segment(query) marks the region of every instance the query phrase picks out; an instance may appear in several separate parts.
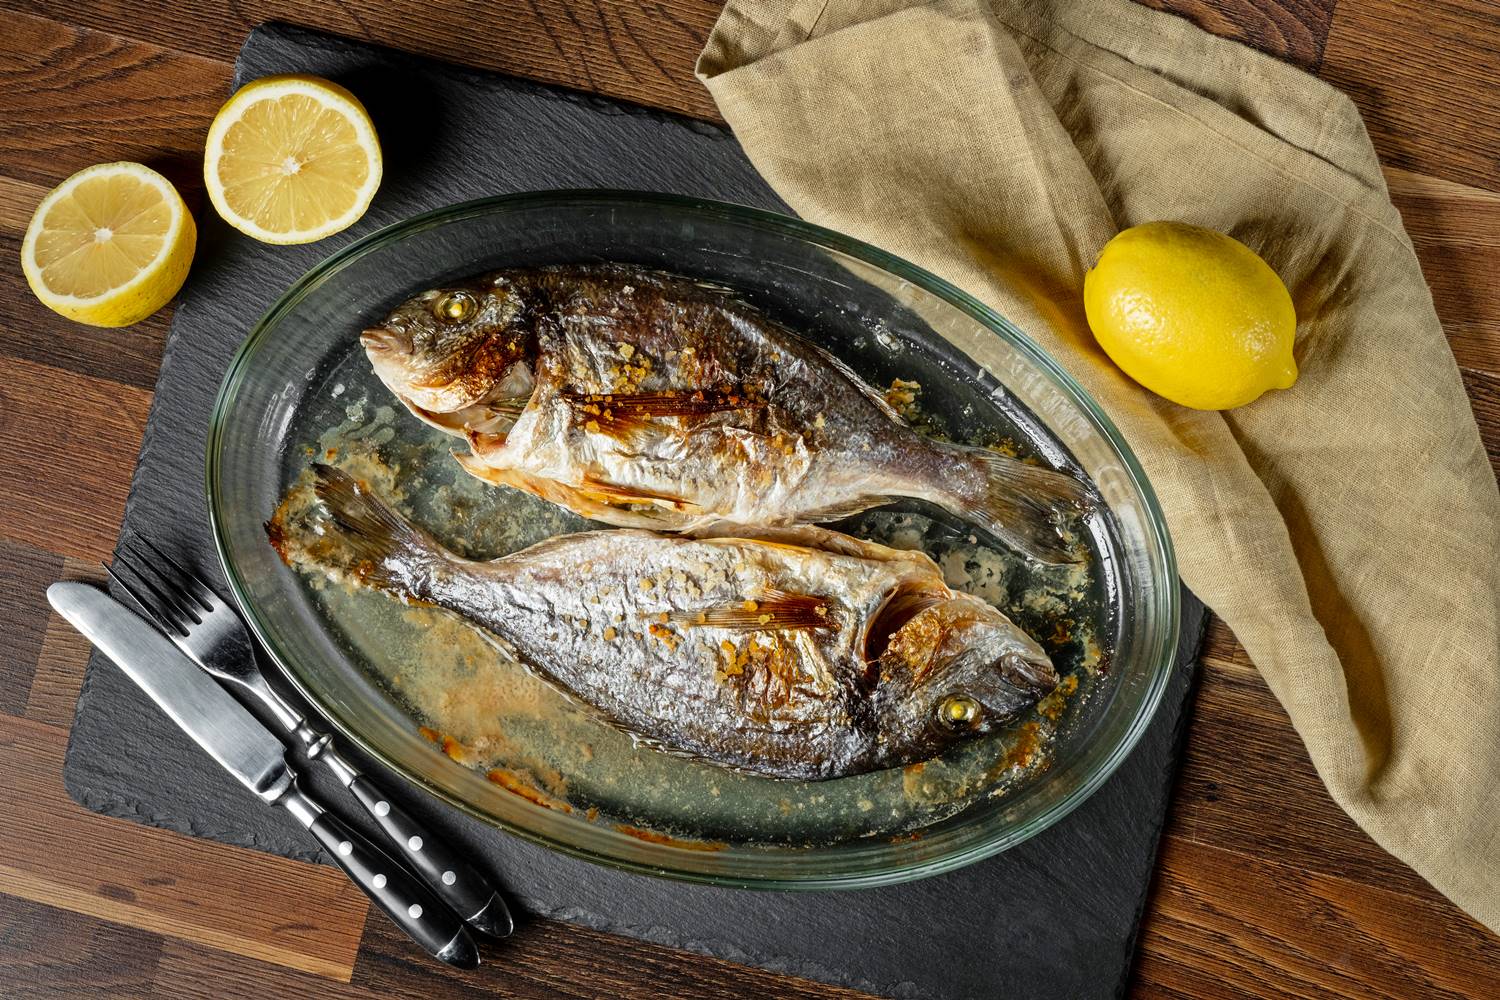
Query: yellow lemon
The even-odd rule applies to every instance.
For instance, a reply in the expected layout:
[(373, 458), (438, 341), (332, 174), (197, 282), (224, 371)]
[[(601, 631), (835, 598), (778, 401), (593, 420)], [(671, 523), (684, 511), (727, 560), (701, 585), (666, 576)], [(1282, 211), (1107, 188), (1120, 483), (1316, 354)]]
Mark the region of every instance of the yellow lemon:
[(347, 90), (327, 80), (305, 74), (265, 77), (241, 87), (219, 111), (208, 132), (204, 168), (206, 189), (214, 207), (227, 223), (249, 236), (268, 243), (293, 244), (316, 241), (347, 228), (365, 214), (382, 178), (382, 156), (375, 129), (363, 105)]
[(166, 178), (142, 164), (129, 162), (99, 164), (76, 173), (46, 195), (34, 213), (22, 242), (22, 269), (34, 294), (47, 307), (73, 320), (94, 326), (117, 327), (136, 323), (163, 307), (179, 290), (189, 271), (196, 243), (196, 225), (178, 192)]
[(1153, 392), (1186, 407), (1219, 411), (1248, 404), (1268, 390), (1289, 388), (1298, 376), (1292, 352), (1296, 320), (1290, 293), (1271, 267), (1249, 247), (1222, 233), (1180, 222), (1152, 222), (1126, 229), (1108, 242), (1084, 282), (1084, 305), (1089, 324), (1099, 344), (1126, 374)]

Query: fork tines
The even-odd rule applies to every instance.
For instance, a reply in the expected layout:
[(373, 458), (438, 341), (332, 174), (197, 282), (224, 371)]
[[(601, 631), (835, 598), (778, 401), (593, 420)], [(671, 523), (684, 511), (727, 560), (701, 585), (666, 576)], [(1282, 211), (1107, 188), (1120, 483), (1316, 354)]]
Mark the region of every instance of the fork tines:
[[(204, 615), (212, 610), (211, 593), (201, 580), (146, 539), (139, 538), (121, 543), (113, 563), (104, 567), (109, 576), (125, 590), (136, 604), (169, 633), (186, 636), (192, 627), (202, 623)], [(138, 542), (156, 556), (154, 560), (135, 547)]]

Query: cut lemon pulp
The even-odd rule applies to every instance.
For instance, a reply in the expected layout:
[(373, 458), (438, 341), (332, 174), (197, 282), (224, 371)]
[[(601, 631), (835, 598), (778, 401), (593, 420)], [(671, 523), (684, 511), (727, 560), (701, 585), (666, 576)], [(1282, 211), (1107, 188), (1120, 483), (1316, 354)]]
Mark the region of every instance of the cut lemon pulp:
[(21, 251), (23, 271), (32, 290), (43, 304), (70, 319), (96, 326), (117, 327), (135, 323), (163, 307), (181, 287), (191, 265), (196, 239), (195, 223), (177, 191), (165, 177), (137, 162), (100, 163), (74, 174), (47, 195), (36, 210), (25, 235)]
[(231, 226), (261, 241), (280, 244), (307, 243), (335, 234), (357, 221), (366, 211), (381, 181), (382, 157), (373, 125), (362, 104), (344, 88), (315, 76), (289, 75), (261, 78), (240, 89), (219, 111), (208, 132), (204, 170), (206, 189), (216, 210)]

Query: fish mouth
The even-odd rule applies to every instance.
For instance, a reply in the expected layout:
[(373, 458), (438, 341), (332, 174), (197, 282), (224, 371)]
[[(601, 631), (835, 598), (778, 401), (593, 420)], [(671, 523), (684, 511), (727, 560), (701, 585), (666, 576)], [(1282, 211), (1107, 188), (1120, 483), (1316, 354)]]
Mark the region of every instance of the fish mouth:
[(412, 346), (410, 338), (402, 332), (385, 327), (364, 329), (359, 336), (361, 344), (367, 352), (378, 353), (410, 353)]
[(1055, 665), (1045, 656), (1039, 660), (1016, 651), (1005, 655), (1000, 659), (998, 673), (1006, 683), (1019, 690), (1033, 693), (1039, 697), (1052, 691), (1060, 681)]

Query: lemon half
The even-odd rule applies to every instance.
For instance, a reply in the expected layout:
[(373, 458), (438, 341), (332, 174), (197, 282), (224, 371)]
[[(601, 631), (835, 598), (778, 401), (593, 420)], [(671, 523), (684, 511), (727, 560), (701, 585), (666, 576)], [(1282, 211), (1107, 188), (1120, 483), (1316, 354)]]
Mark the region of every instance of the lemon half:
[(1249, 247), (1220, 232), (1178, 222), (1151, 222), (1127, 229), (1111, 239), (1084, 280), (1084, 303), (1087, 320), (1099, 344), (1125, 373), (1150, 390), (1178, 404), (1203, 410), (1224, 410), (1248, 404), (1269, 390), (1290, 388), (1298, 375), (1293, 353), (1296, 318), (1290, 293), (1273, 269)]
[(23, 272), (36, 297), (49, 308), (73, 320), (94, 326), (117, 327), (136, 323), (163, 307), (179, 290), (189, 271), (196, 243), (196, 225), (178, 192), (165, 177), (138, 162), (115, 162), (89, 167), (71, 176), (42, 199), (26, 231), (21, 250)]
[(214, 207), (225, 221), (247, 235), (268, 243), (295, 244), (316, 241), (347, 228), (365, 213), (381, 181), (382, 156), (375, 130), (363, 105), (347, 90), (327, 80), (302, 74), (261, 78), (241, 88), (219, 111), (208, 131), (204, 168), (206, 189)]

